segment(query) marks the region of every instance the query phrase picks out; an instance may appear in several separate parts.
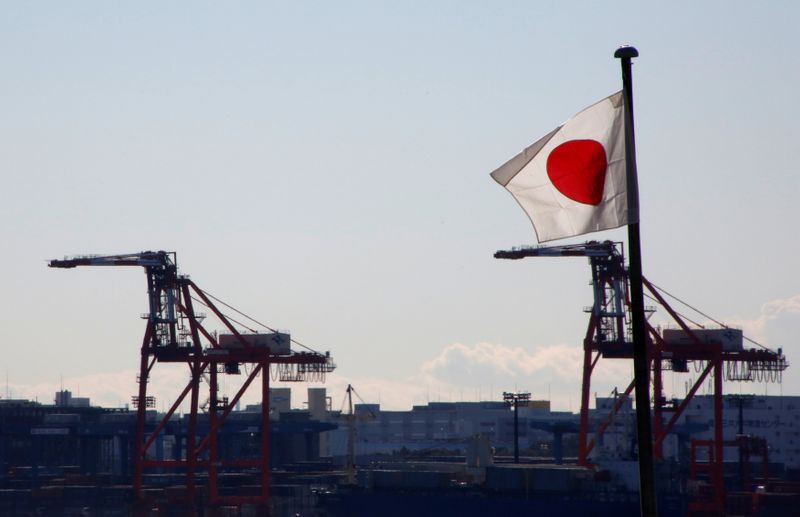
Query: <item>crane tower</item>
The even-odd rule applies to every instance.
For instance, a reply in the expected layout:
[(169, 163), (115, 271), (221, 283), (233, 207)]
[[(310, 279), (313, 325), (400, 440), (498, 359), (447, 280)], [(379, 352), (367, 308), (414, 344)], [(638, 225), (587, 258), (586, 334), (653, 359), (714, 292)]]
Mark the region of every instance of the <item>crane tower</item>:
[[(201, 289), (187, 276), (178, 274), (176, 253), (163, 251), (146, 251), (132, 254), (100, 256), (82, 256), (50, 261), (48, 265), (54, 268), (71, 268), (87, 266), (133, 266), (145, 268), (149, 309), (141, 350), (138, 380), (138, 393), (133, 399), (137, 413), (133, 462), (133, 489), (138, 501), (143, 501), (144, 473), (146, 469), (175, 469), (186, 473), (187, 505), (197, 505), (197, 475), (200, 470), (207, 472), (209, 500), (210, 505), (255, 503), (267, 509), (270, 497), (269, 434), (269, 385), (271, 376), (283, 381), (324, 380), (324, 376), (335, 368), (330, 354), (313, 351), (296, 352), (291, 349), (289, 335), (272, 330), (262, 333), (240, 331), (216, 304), (236, 310)], [(220, 458), (218, 448), (220, 428), (259, 373), (261, 377), (261, 450), (258, 458)], [(189, 371), (189, 380), (170, 408), (151, 430), (147, 417), (147, 408), (153, 405), (153, 397), (148, 395), (148, 380), (154, 367), (160, 363), (186, 364)], [(169, 460), (148, 459), (148, 451), (188, 395), (190, 408), (184, 458)], [(218, 473), (223, 468), (248, 468), (260, 470), (260, 491), (258, 495), (220, 495)], [(239, 374), (239, 365), (250, 366), (250, 370), (238, 392), (230, 401), (219, 397), (219, 374)], [(201, 379), (208, 381), (209, 389), (207, 406), (209, 426), (206, 436), (199, 435), (198, 419)], [(195, 312), (195, 302), (208, 308), (224, 328), (223, 335), (210, 331), (203, 325), (204, 315)]]
[[(741, 330), (723, 326), (719, 328), (701, 328), (677, 312), (666, 300), (667, 293), (643, 277), (643, 284), (650, 299), (662, 307), (673, 321), (676, 328), (659, 329), (646, 321), (647, 339), (646, 345), (649, 364), (654, 441), (654, 454), (657, 459), (663, 458), (663, 442), (707, 378), (713, 377), (714, 422), (713, 439), (700, 444), (708, 448), (708, 477), (713, 496), (707, 501), (692, 503), (691, 512), (718, 511), (724, 504), (725, 491), (723, 473), (723, 379), (734, 381), (777, 381), (789, 365), (781, 349), (744, 348)], [(621, 243), (609, 241), (557, 246), (521, 247), (496, 252), (494, 258), (516, 260), (529, 257), (588, 257), (592, 271), (593, 305), (588, 310), (590, 317), (583, 344), (583, 364), (578, 462), (583, 465), (591, 465), (590, 454), (634, 389), (634, 381), (630, 382), (607, 416), (594, 430), (593, 437), (590, 431), (589, 409), (592, 372), (600, 359), (633, 359), (630, 310), (629, 278)], [(681, 403), (666, 400), (663, 391), (663, 371), (687, 372), (690, 365), (700, 374)], [(646, 307), (644, 312), (653, 313), (655, 307)]]

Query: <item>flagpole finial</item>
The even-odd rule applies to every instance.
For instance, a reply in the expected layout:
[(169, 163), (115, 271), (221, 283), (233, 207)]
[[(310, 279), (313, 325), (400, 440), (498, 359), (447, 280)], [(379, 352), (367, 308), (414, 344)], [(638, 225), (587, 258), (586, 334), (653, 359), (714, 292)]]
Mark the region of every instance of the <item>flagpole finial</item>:
[(625, 45), (620, 47), (615, 51), (614, 56), (615, 58), (628, 59), (634, 58), (639, 56), (638, 50), (634, 46)]

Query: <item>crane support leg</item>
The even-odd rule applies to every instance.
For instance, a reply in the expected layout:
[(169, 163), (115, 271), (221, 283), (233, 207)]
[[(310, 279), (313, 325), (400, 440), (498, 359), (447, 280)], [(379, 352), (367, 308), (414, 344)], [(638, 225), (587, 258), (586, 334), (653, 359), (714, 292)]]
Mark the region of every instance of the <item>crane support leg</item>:
[(134, 456), (134, 474), (133, 485), (134, 493), (137, 499), (141, 496), (143, 468), (143, 463), (145, 459), (144, 438), (144, 426), (146, 415), (146, 402), (148, 375), (150, 368), (148, 363), (150, 343), (153, 332), (153, 322), (149, 321), (146, 328), (141, 349), (137, 415), (137, 420), (135, 440), (135, 444), (133, 448)]
[(591, 316), (584, 340), (584, 355), (582, 381), (580, 425), (578, 460), (578, 465), (589, 466), (588, 458), (589, 450), (587, 446), (588, 442), (589, 424), (589, 403), (590, 395), (591, 373), (599, 357), (599, 354), (592, 362), (592, 341), (596, 327), (596, 318)]
[[(662, 360), (661, 353), (657, 345), (651, 349), (652, 360), (653, 380), (652, 384), (653, 390), (653, 410), (652, 414), (653, 422), (653, 435), (656, 437), (660, 435), (663, 425), (662, 407), (663, 395)], [(658, 459), (663, 459), (663, 451), (662, 442), (656, 440), (654, 448), (655, 457)]]
[(714, 360), (714, 413), (715, 417), (714, 440), (714, 455), (715, 459), (714, 472), (714, 481), (715, 497), (717, 502), (718, 508), (724, 508), (724, 495), (723, 446), (723, 365), (721, 354), (717, 354)]
[(269, 393), (270, 367), (268, 361), (261, 362), (262, 386), (262, 427), (261, 474), (261, 493), (265, 512), (269, 511), (268, 505), (270, 498), (270, 478), (269, 433), (269, 420), (270, 408)]
[(199, 358), (196, 361), (190, 364), (191, 376), (191, 406), (187, 437), (187, 445), (186, 449), (187, 453), (187, 495), (190, 501), (195, 501), (195, 494), (196, 482), (195, 477), (197, 465), (197, 456), (194, 451), (197, 438), (197, 420), (199, 401), (200, 365)]
[[(216, 502), (218, 498), (218, 482), (217, 478), (218, 474), (217, 468), (218, 460), (218, 449), (217, 432), (207, 434), (210, 437), (208, 479), (209, 493), (212, 504)], [(209, 414), (209, 423), (211, 427), (217, 428), (217, 409), (218, 399), (217, 392), (218, 388), (217, 369), (217, 365), (213, 365), (209, 370), (210, 383)]]

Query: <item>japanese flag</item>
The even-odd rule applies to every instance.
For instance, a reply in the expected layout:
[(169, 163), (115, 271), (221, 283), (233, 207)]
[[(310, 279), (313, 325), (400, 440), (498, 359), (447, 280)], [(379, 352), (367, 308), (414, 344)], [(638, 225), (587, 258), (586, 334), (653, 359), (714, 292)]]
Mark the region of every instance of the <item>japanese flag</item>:
[(627, 203), (627, 185), (625, 159), (625, 141), (623, 93), (619, 92), (585, 109), (494, 171), (490, 175), (511, 193), (532, 221), (539, 242), (543, 242), (617, 227), (636, 222), (637, 215), (629, 214)]

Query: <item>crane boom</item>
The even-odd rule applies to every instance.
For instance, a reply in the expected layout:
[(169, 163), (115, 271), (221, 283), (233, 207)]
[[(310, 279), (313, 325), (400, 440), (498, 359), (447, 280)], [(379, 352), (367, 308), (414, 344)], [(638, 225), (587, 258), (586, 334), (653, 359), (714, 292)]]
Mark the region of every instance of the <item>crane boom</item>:
[(146, 251), (142, 252), (126, 254), (101, 256), (97, 255), (85, 255), (65, 258), (60, 260), (57, 259), (49, 261), (48, 266), (54, 268), (74, 268), (78, 266), (139, 266), (149, 268), (162, 266), (163, 267), (175, 266), (175, 253), (163, 251)]
[(158, 251), (143, 251), (137, 253), (106, 255), (85, 255), (49, 261), (48, 266), (52, 268), (72, 269), (81, 266), (139, 266), (144, 268), (147, 276), (149, 307), (148, 319), (152, 325), (153, 332), (148, 336), (151, 346), (178, 345), (179, 335), (178, 330), (179, 306), (181, 302), (180, 286), (182, 281), (178, 276), (176, 252)]
[(608, 241), (591, 241), (586, 243), (557, 246), (526, 246), (514, 247), (510, 250), (499, 250), (493, 256), (498, 259), (507, 259), (516, 260), (528, 257), (556, 257), (563, 256), (586, 257), (609, 257), (619, 253), (616, 242)]

